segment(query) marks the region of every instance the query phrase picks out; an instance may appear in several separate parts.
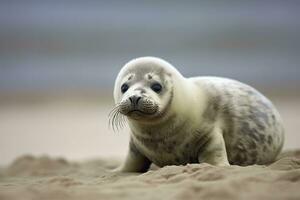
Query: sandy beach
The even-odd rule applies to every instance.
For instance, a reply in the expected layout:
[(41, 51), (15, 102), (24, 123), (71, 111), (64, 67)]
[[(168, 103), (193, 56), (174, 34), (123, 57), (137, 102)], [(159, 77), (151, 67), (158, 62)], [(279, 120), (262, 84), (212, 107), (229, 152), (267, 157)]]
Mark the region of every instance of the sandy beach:
[(300, 150), (286, 153), (276, 162), (268, 166), (257, 166), (257, 165), (245, 167), (234, 166), (224, 167), (217, 167), (207, 164), (189, 164), (185, 166), (169, 166), (158, 169), (152, 169), (146, 173), (142, 174), (117, 173), (109, 171), (120, 163), (118, 161), (106, 160), (93, 160), (79, 163), (75, 162), (70, 162), (61, 158), (56, 159), (47, 157), (42, 157), (24, 156), (17, 159), (8, 167), (0, 170), (0, 199), (10, 200), (19, 199), (25, 200), (36, 199), (55, 199), (59, 200), (90, 199), (176, 199), (247, 199), (300, 199)]
[(127, 128), (116, 133), (108, 128), (108, 113), (112, 107), (110, 99), (106, 100), (100, 98), (89, 101), (69, 99), (59, 100), (55, 99), (35, 102), (30, 101), (14, 102), (9, 101), (0, 103), (0, 167), (0, 200), (58, 199), (69, 200), (78, 199), (188, 199), (300, 199), (300, 139), (297, 131), (300, 109), (298, 98), (276, 98), (272, 99), (284, 118), (286, 129), (286, 140), (284, 149), (286, 153), (282, 154), (278, 161), (268, 166), (255, 166), (241, 167), (237, 166), (217, 167), (206, 164), (191, 164), (184, 166), (169, 166), (162, 168), (152, 167), (149, 172), (142, 174), (115, 173), (110, 171), (121, 163), (127, 151), (128, 135)]

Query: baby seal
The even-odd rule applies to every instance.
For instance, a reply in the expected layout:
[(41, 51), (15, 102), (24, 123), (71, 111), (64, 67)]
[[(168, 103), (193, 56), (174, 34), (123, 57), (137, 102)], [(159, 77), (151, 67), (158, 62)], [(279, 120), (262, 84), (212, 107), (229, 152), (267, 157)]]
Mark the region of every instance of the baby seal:
[(113, 124), (120, 115), (125, 117), (131, 131), (130, 138), (129, 151), (126, 160), (120, 169), (124, 172), (146, 172), (152, 162), (161, 167), (168, 165), (184, 165), (188, 163), (207, 163), (218, 166), (235, 165), (267, 164), (275, 160), (282, 148), (284, 140), (284, 131), (280, 115), (270, 101), (255, 89), (245, 84), (231, 79), (215, 77), (201, 77), (185, 78), (169, 63), (159, 58), (151, 57), (141, 57), (128, 62), (120, 71), (115, 82), (114, 97), (116, 105)]

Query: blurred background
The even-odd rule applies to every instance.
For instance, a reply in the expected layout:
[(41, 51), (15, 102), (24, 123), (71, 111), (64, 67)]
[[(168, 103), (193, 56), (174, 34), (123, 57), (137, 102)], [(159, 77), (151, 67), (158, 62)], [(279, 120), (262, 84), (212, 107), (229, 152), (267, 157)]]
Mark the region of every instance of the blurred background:
[(114, 133), (108, 127), (108, 114), (113, 106), (112, 92), (115, 77), (122, 66), (133, 58), (141, 56), (155, 56), (163, 58), (170, 62), (185, 76), (207, 75), (222, 76), (236, 79), (254, 86), (268, 96), (274, 103), (282, 115), (287, 130), (285, 149), (300, 147), (300, 133), (298, 129), (300, 109), (299, 101), (300, 97), (300, 1), (257, 0), (247, 1), (211, 1), (207, 0), (197, 1), (136, 1), (126, 0), (122, 1), (62, 0), (27, 0), (1, 0), (0, 5), (0, 165), (6, 165), (18, 156), (25, 154), (60, 156), (78, 160), (99, 157), (123, 157), (126, 153), (128, 137), (127, 129)]

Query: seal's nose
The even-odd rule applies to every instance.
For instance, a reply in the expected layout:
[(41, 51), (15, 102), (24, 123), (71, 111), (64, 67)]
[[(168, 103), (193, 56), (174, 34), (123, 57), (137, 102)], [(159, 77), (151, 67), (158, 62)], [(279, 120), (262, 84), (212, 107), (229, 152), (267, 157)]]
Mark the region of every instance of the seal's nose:
[(141, 98), (142, 97), (138, 96), (134, 95), (134, 96), (129, 97), (129, 100), (131, 101), (131, 105), (132, 104), (135, 106), (137, 106), (139, 101)]

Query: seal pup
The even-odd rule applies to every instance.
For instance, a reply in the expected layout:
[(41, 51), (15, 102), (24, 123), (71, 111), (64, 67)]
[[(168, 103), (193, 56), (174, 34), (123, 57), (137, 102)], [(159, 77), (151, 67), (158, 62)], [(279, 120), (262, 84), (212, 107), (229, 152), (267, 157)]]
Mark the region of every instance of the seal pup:
[(185, 78), (169, 63), (159, 58), (151, 57), (141, 57), (130, 61), (123, 67), (116, 78), (114, 90), (114, 98), (116, 106), (111, 115), (111, 125), (121, 125), (120, 120), (125, 117), (130, 129), (130, 140), (128, 154), (124, 163), (119, 169), (123, 172), (143, 172), (147, 171), (152, 162), (161, 167), (168, 165), (184, 165), (188, 163), (200, 163), (204, 162), (218, 166), (236, 165), (267, 164), (275, 160), (282, 148), (284, 140), (284, 132), (281, 117), (271, 102), (254, 88), (235, 80), (217, 77), (199, 77)]

